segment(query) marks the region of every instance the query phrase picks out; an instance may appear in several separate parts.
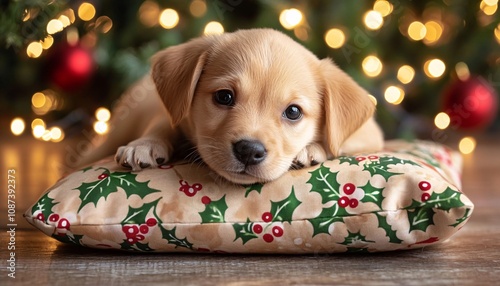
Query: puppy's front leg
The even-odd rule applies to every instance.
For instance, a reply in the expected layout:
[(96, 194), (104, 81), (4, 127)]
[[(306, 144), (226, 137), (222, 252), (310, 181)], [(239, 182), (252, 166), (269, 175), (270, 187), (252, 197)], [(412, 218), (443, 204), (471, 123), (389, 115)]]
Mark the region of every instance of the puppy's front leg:
[(326, 152), (320, 143), (311, 143), (301, 150), (292, 163), (292, 169), (298, 169), (313, 166), (318, 164), (326, 160), (327, 156)]
[(142, 137), (131, 142), (128, 145), (119, 147), (115, 156), (115, 160), (118, 164), (136, 171), (147, 168), (156, 167), (168, 161), (171, 157), (173, 150), (173, 143), (177, 137), (176, 131), (170, 126), (170, 122), (164, 119), (155, 120), (154, 121)]

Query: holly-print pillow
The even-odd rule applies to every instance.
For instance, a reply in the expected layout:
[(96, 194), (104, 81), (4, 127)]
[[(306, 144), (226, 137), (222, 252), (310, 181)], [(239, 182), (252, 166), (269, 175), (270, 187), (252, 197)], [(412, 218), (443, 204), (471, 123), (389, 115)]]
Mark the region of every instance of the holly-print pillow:
[(26, 220), (46, 234), (60, 241), (88, 247), (161, 252), (194, 251), (242, 253), (330, 253), (352, 251), (370, 252), (409, 249), (431, 245), (447, 239), (466, 223), (473, 209), (473, 204), (460, 190), (460, 157), (441, 145), (423, 141), (416, 142), (390, 141), (383, 152), (334, 159), (314, 167), (289, 172), (273, 182), (243, 186), (231, 184), (216, 178), (210, 170), (197, 164), (181, 163), (138, 172), (127, 171), (118, 166), (109, 158), (63, 178), (43, 195), (25, 214)]

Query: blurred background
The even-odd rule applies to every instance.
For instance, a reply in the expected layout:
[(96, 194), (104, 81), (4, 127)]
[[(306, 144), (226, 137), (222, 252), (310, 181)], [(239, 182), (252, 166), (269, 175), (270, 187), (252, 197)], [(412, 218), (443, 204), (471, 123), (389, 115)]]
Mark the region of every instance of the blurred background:
[(110, 0), (106, 1), (30, 0), (26, 1), (0, 1), (0, 133), (4, 145), (24, 138), (27, 152), (31, 152), (30, 142), (46, 142), (48, 147), (76, 153), (85, 146), (67, 147), (63, 142), (81, 142), (109, 131), (108, 121), (113, 115), (113, 105), (127, 86), (145, 74), (149, 68), (149, 58), (158, 51), (202, 35), (224, 33), (246, 28), (267, 27), (282, 31), (321, 57), (330, 57), (368, 91), (378, 103), (378, 118), (388, 138), (423, 138), (450, 145), (465, 154), (474, 151), (477, 138), (498, 132), (500, 125), (497, 109), (500, 84), (500, 15), (497, 0), (437, 0), (421, 1), (387, 0), (353, 1), (246, 0), (132, 1)]

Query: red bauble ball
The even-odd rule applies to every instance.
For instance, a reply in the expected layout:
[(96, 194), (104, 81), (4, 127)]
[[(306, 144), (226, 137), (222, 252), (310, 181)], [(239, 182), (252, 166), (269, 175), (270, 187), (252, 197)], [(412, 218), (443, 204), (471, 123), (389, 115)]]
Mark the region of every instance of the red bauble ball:
[(487, 81), (479, 77), (472, 77), (464, 81), (458, 80), (450, 85), (444, 92), (443, 97), (442, 111), (448, 114), (450, 118), (450, 126), (466, 130), (486, 128), (494, 119), (497, 113), (498, 105), (498, 96), (496, 92)]
[(92, 77), (95, 65), (94, 60), (90, 51), (77, 45), (73, 46), (68, 44), (64, 44), (52, 50), (48, 57), (48, 63), (50, 71), (49, 77), (52, 82), (59, 88), (66, 91), (74, 91), (79, 89), (86, 85)]

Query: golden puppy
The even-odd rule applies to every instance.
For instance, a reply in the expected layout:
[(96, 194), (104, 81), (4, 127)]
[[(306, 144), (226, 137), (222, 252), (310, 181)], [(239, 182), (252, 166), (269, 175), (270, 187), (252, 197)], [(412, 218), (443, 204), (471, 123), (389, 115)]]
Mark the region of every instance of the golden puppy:
[(320, 60), (309, 51), (282, 33), (269, 29), (254, 29), (197, 38), (186, 43), (168, 48), (156, 54), (153, 59), (151, 73), (129, 90), (122, 100), (121, 106), (134, 99), (138, 104), (119, 122), (115, 122), (107, 139), (87, 161), (94, 160), (119, 146), (115, 158), (118, 163), (137, 171), (169, 161), (175, 152), (191, 150), (182, 143), (189, 142), (201, 159), (217, 174), (234, 183), (245, 184), (270, 181), (279, 177), (292, 167), (307, 167), (343, 153), (370, 152), (380, 150), (383, 144), (383, 137), (379, 128), (372, 118), (375, 107), (365, 91), (328, 59)]

